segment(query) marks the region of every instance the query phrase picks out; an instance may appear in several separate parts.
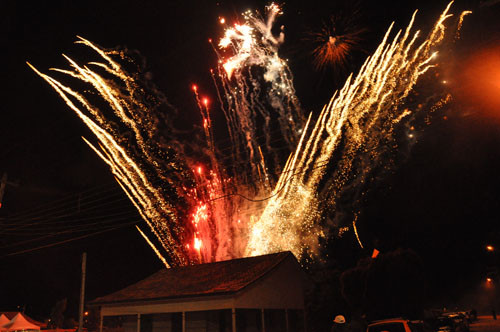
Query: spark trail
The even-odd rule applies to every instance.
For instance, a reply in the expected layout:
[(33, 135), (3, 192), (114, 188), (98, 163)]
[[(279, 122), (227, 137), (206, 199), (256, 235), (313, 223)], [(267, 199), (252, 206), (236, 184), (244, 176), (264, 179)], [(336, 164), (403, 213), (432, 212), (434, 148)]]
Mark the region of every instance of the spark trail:
[(216, 73), (212, 73), (219, 92), (219, 100), (225, 115), (232, 144), (233, 160), (244, 161), (251, 167), (240, 176), (238, 171), (231, 174), (239, 184), (254, 188), (255, 193), (261, 191), (262, 184), (267, 192), (277, 180), (276, 176), (281, 170), (284, 157), (294, 150), (304, 125), (303, 113), (295, 93), (292, 74), (285, 60), (278, 55), (279, 46), (284, 42), (284, 34), (282, 30), (278, 35), (273, 35), (272, 28), (276, 18), (281, 14), (281, 10), (275, 3), (266, 7), (266, 18), (261, 17), (258, 13), (248, 11), (244, 13), (244, 24), (239, 24), (226, 28), (224, 36), (218, 44), (219, 49), (214, 48), (220, 58)]
[[(167, 254), (170, 264), (175, 265), (187, 264), (189, 257), (182, 245), (186, 237), (178, 207), (174, 207), (172, 202), (184, 195), (181, 191), (181, 185), (188, 186), (192, 181), (186, 166), (176, 158), (175, 150), (162, 148), (158, 139), (157, 119), (153, 117), (155, 105), (144, 103), (144, 92), (133, 79), (111, 56), (121, 54), (113, 51), (106, 52), (80, 36), (78, 42), (89, 47), (99, 54), (105, 61), (101, 63), (92, 62), (87, 66), (80, 66), (65, 55), (73, 70), (52, 69), (91, 85), (101, 98), (109, 105), (113, 115), (106, 115), (83, 95), (65, 86), (51, 77), (40, 72), (28, 63), (32, 69), (52, 86), (69, 106), (82, 120), (99, 140), (99, 148), (86, 141), (99, 156), (108, 164), (124, 191), (133, 203)], [(90, 69), (90, 65), (102, 69), (108, 78)], [(112, 121), (112, 117), (118, 120), (125, 130)], [(181, 201), (179, 207), (186, 203)]]
[[(213, 133), (208, 99), (199, 98), (197, 87), (193, 87), (203, 120), (203, 127), (206, 139), (206, 153), (202, 163), (182, 154), (159, 116), (159, 101), (148, 98), (150, 92), (141, 85), (137, 76), (126, 71), (116, 58), (127, 59), (123, 52), (103, 50), (80, 36), (78, 42), (94, 50), (104, 61), (81, 66), (67, 57), (71, 70), (52, 69), (91, 86), (97, 94), (88, 96), (77, 92), (31, 66), (34, 71), (48, 82), (97, 137), (99, 146), (87, 142), (110, 167), (114, 175), (149, 227), (160, 247), (141, 233), (167, 267), (287, 250), (291, 250), (298, 257), (317, 254), (321, 237), (326, 237), (332, 225), (320, 222), (328, 210), (334, 216), (339, 212), (338, 199), (350, 188), (363, 186), (377, 167), (384, 164), (381, 156), (386, 144), (394, 140), (395, 127), (412, 112), (400, 106), (419, 77), (432, 67), (433, 49), (442, 42), (445, 30), (443, 23), (448, 17), (448, 6), (426, 39), (417, 45), (418, 33), (411, 33), (415, 13), (406, 31), (399, 31), (392, 41), (388, 41), (392, 26), (375, 52), (363, 65), (357, 76), (350, 76), (342, 89), (335, 94), (316, 119), (304, 119), (292, 82), (292, 75), (285, 61), (278, 56), (278, 48), (284, 39), (284, 34), (272, 35), (272, 25), (280, 10), (276, 5), (270, 5), (266, 19), (249, 12), (245, 14), (245, 24), (228, 28), (220, 43), (218, 71), (213, 74), (231, 141), (229, 156), (220, 155)], [(97, 97), (107, 105), (108, 113), (98, 107)], [(279, 131), (272, 132), (273, 122), (278, 124)], [(285, 146), (285, 153), (276, 153), (280, 146)], [(355, 231), (356, 214), (351, 225)]]
[[(380, 150), (386, 148), (386, 144), (394, 141), (395, 128), (403, 119), (411, 114), (410, 110), (400, 107), (419, 77), (432, 67), (432, 61), (437, 53), (434, 49), (443, 41), (445, 30), (444, 21), (451, 16), (448, 12), (451, 2), (438, 20), (427, 38), (422, 43), (416, 44), (420, 32), (411, 33), (416, 11), (405, 31), (398, 32), (392, 41), (389, 41), (391, 26), (373, 55), (367, 59), (356, 76), (350, 76), (341, 90), (335, 93), (331, 100), (323, 109), (316, 122), (309, 122), (299, 144), (290, 159), (274, 190), (276, 194), (267, 205), (265, 210), (256, 223), (252, 225), (247, 251), (247, 255), (256, 255), (284, 250), (291, 250), (299, 257), (306, 253), (310, 256), (317, 254), (319, 249), (319, 238), (324, 237), (328, 228), (318, 222), (325, 211), (338, 211), (337, 200), (350, 187), (361, 186), (369, 177), (374, 169), (384, 162), (380, 157)], [(357, 236), (354, 216), (352, 225)]]

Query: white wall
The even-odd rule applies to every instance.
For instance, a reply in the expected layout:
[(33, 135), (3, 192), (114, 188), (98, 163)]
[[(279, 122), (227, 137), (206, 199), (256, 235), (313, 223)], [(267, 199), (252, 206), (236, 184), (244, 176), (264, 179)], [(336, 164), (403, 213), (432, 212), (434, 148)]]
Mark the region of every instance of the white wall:
[(304, 279), (304, 274), (296, 260), (291, 256), (289, 256), (273, 270), (257, 281), (235, 294), (207, 296), (185, 299), (172, 299), (155, 302), (144, 302), (104, 305), (101, 308), (101, 315), (106, 316), (137, 314), (143, 314), (198, 311), (238, 308), (288, 309), (304, 309), (303, 285)]
[(235, 304), (235, 308), (253, 308), (276, 309), (304, 309), (304, 296), (303, 273), (299, 264), (291, 257), (289, 257), (262, 279), (249, 286), (241, 292), (236, 295)]

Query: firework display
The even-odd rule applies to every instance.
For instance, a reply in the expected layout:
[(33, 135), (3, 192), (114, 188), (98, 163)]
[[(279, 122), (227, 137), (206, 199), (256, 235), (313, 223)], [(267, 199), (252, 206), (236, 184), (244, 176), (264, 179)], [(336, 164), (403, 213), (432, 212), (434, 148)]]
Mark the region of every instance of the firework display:
[(321, 28), (317, 31), (310, 32), (307, 39), (315, 46), (312, 51), (313, 61), (313, 65), (316, 70), (323, 70), (328, 67), (333, 67), (338, 70), (343, 69), (347, 67), (349, 57), (353, 51), (360, 48), (361, 37), (366, 30), (357, 25), (355, 20), (357, 13), (356, 9), (351, 15), (342, 15), (335, 12), (328, 20), (323, 22)]
[[(336, 203), (343, 191), (349, 187), (361, 185), (371, 174), (373, 167), (378, 166), (380, 148), (385, 148), (387, 143), (392, 141), (395, 126), (412, 112), (399, 107), (419, 77), (433, 66), (430, 61), (437, 55), (432, 49), (443, 40), (445, 27), (443, 23), (448, 16), (448, 6), (425, 41), (416, 46), (418, 33), (411, 34), (411, 30), (415, 14), (405, 32), (399, 31), (390, 43), (388, 40), (392, 25), (388, 30), (382, 42), (372, 56), (367, 59), (356, 76), (350, 76), (341, 90), (337, 92), (323, 109), (315, 123), (306, 127), (300, 144), (292, 155), (276, 187), (276, 193), (267, 205), (258, 222), (253, 225), (248, 246), (248, 255), (254, 255), (279, 250), (283, 248), (292, 248), (295, 254), (307, 252), (314, 256), (318, 248), (318, 239), (324, 235), (324, 228), (317, 222), (323, 211), (336, 210)], [(326, 170), (331, 162), (335, 162), (326, 179)], [(354, 216), (352, 226), (356, 233)], [(334, 154), (341, 155), (337, 159), (333, 158)], [(273, 234), (272, 238), (265, 234)]]
[[(282, 30), (278, 36), (272, 36), (272, 27), (276, 18), (281, 12), (277, 5), (273, 4), (267, 7), (267, 20), (248, 10), (244, 15), (245, 24), (227, 28), (216, 50), (219, 57), (218, 71), (213, 73), (216, 85), (220, 88), (219, 102), (226, 117), (229, 134), (232, 142), (233, 158), (253, 165), (247, 174), (246, 184), (255, 183), (255, 179), (262, 178), (259, 182), (265, 182), (268, 188), (281, 170), (283, 158), (295, 149), (304, 125), (304, 116), (294, 89), (291, 72), (285, 60), (279, 57), (278, 48), (285, 41)], [(278, 146), (282, 148), (280, 157)], [(228, 58), (223, 56), (229, 52)], [(279, 130), (272, 130), (275, 126)]]
[[(415, 14), (407, 28), (390, 39), (392, 24), (377, 49), (366, 61), (356, 75), (351, 74), (341, 90), (337, 91), (319, 114), (305, 116), (294, 89), (292, 75), (286, 61), (279, 56), (278, 49), (284, 41), (283, 31), (273, 35), (272, 28), (282, 9), (273, 4), (266, 8), (265, 18), (255, 12), (245, 12), (242, 25), (227, 26), (223, 38), (214, 45), (219, 61), (212, 75), (218, 96), (218, 103), (225, 117), (230, 148), (220, 149), (212, 124), (211, 107), (208, 99), (200, 97), (198, 86), (192, 87), (202, 118), (204, 155), (200, 161), (186, 155), (171, 136), (158, 111), (159, 99), (152, 98), (136, 74), (127, 70), (121, 63), (127, 61), (127, 55), (120, 51), (103, 49), (80, 36), (78, 42), (94, 50), (103, 60), (81, 65), (66, 56), (72, 70), (53, 69), (92, 87), (93, 94), (76, 91), (31, 66), (34, 71), (48, 82), (97, 137), (98, 146), (85, 140), (110, 167), (116, 179), (142, 216), (155, 238), (150, 240), (140, 229), (141, 234), (167, 267), (289, 250), (299, 257), (313, 257), (319, 253), (321, 238), (328, 237), (331, 229), (352, 230), (362, 246), (356, 227), (357, 213), (354, 202), (348, 226), (341, 224), (335, 215), (339, 201), (350, 188), (364, 188), (378, 168), (384, 167), (383, 152), (393, 148), (396, 128), (415, 112), (401, 106), (421, 75), (433, 66), (438, 47), (445, 37), (445, 21), (448, 17), (449, 4), (425, 39), (419, 40), (419, 32), (412, 32)], [(345, 47), (350, 47), (349, 40), (356, 41), (357, 35), (348, 37), (332, 37), (318, 50), (319, 67), (330, 61), (345, 61)]]

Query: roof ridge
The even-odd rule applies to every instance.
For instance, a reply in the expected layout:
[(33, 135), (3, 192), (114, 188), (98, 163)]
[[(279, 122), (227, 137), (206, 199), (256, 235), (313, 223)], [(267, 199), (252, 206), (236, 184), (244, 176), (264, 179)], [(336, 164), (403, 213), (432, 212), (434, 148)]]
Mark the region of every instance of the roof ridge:
[(89, 302), (95, 304), (100, 303), (143, 300), (163, 299), (177, 297), (185, 297), (238, 292), (259, 280), (272, 271), (288, 257), (294, 257), (290, 251), (281, 252), (208, 263), (178, 267), (169, 269), (164, 268), (141, 280), (117, 291), (97, 298)]
[(169, 269), (163, 268), (158, 271), (165, 270), (171, 270), (182, 269), (190, 267), (197, 267), (201, 265), (205, 266), (219, 264), (229, 262), (233, 262), (247, 260), (251, 260), (257, 258), (262, 258), (272, 256), (278, 256), (286, 253), (287, 254), (291, 253), (291, 251), (281, 251), (283, 252), (271, 253), (262, 255), (252, 256), (242, 257), (230, 259), (219, 261), (210, 262), (198, 264), (194, 264), (182, 266), (178, 266), (170, 268)]
[(275, 264), (265, 271), (264, 271), (252, 281), (250, 282), (239, 290), (240, 291), (246, 288), (255, 283), (266, 275), (270, 273), (272, 271), (288, 257), (293, 256), (293, 254), (289, 251), (285, 251), (283, 252), (275, 253), (275, 255), (282, 254), (283, 257), (278, 261), (278, 260), (274, 263)]
[(291, 251), (282, 251), (284, 252), (272, 253), (263, 255), (243, 257), (232, 259), (227, 259), (227, 260), (211, 262), (198, 264), (194, 264), (182, 266), (178, 266), (170, 268), (163, 268), (144, 278), (130, 285), (125, 287), (117, 291), (120, 291), (132, 286), (136, 285), (136, 284), (154, 277), (158, 274), (162, 272), (171, 272), (179, 270), (184, 270), (190, 268), (200, 268), (200, 266), (209, 266), (226, 264), (229, 262), (240, 262), (246, 260), (250, 260), (258, 258), (263, 258), (272, 256), (276, 256), (283, 255), (283, 258), (278, 261), (275, 266), (291, 253)]

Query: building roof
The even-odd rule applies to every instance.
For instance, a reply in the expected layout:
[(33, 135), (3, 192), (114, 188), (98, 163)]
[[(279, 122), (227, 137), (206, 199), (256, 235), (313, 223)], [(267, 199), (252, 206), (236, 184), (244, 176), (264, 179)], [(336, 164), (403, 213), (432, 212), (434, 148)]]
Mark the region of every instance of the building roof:
[[(21, 313), (18, 311), (8, 311), (6, 312), (0, 312), (0, 316), (4, 315), (9, 321), (13, 319), (18, 313)], [(23, 312), (23, 317), (29, 322), (33, 324), (37, 325), (41, 327), (44, 327), (46, 324), (39, 322), (31, 318), (25, 314)]]
[(287, 258), (297, 261), (291, 252), (280, 252), (280, 253), (202, 264), (165, 269), (159, 271), (145, 279), (114, 293), (93, 300), (89, 304), (99, 304), (157, 300), (186, 297), (229, 294), (237, 292), (255, 282), (267, 274)]
[(1, 315), (0, 313), (0, 331), (2, 330), (1, 327), (2, 326), (10, 322), (10, 320), (7, 316), (2, 313)]
[(18, 312), (9, 322), (0, 327), (2, 329), (8, 331), (33, 330), (40, 330), (40, 326), (29, 322), (25, 316), (20, 312)]

